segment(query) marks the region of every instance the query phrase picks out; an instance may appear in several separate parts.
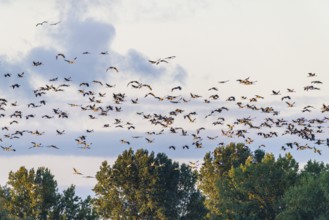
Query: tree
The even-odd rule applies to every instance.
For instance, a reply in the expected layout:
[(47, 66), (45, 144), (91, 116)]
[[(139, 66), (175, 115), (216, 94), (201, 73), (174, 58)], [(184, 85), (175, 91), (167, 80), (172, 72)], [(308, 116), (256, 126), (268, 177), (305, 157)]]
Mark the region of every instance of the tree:
[(218, 147), (211, 153), (210, 152), (205, 155), (203, 165), (200, 170), (199, 181), (199, 188), (205, 196), (205, 205), (209, 212), (207, 215), (208, 218), (214, 218), (221, 214), (218, 208), (220, 199), (219, 197), (220, 195), (219, 189), (217, 186), (217, 182), (222, 178), (228, 175), (229, 170), (233, 167), (237, 167), (244, 163), (251, 154), (250, 149), (243, 144), (230, 143), (230, 144), (226, 146), (222, 146)]
[(77, 219), (82, 220), (94, 220), (99, 219), (99, 216), (94, 207), (92, 203), (93, 203), (93, 200), (91, 196), (87, 196), (87, 198), (83, 200), (80, 201), (80, 208), (79, 212), (77, 216)]
[(47, 219), (54, 210), (59, 200), (59, 196), (57, 186), (57, 182), (54, 180), (54, 176), (51, 174), (49, 169), (43, 167), (39, 167), (41, 168), (38, 168), (35, 174), (34, 183), (34, 190), (36, 202), (35, 205), (35, 212), (34, 216), (35, 216), (39, 219)]
[(7, 190), (5, 187), (1, 187), (0, 185), (0, 219), (7, 220), (12, 220), (14, 219), (9, 217), (9, 212), (5, 207), (5, 203), (6, 203), (5, 201)]
[(218, 208), (221, 214), (220, 219), (275, 219), (278, 213), (282, 212), (282, 203), (281, 198), (283, 197), (285, 190), (295, 183), (298, 169), (298, 165), (289, 153), (284, 157), (279, 157), (277, 161), (272, 154), (265, 154), (263, 158), (258, 157), (258, 161), (253, 159), (260, 153), (256, 151), (253, 157), (248, 158), (245, 163), (236, 168), (232, 167), (229, 172), (228, 176), (219, 180), (218, 184), (220, 195), (219, 204)]
[[(28, 170), (24, 167), (20, 167), (18, 171), (9, 173), (7, 185), (0, 190), (0, 216), (2, 215), (1, 206), (4, 206), (5, 212), (2, 213), (7, 214), (12, 219), (26, 219), (24, 220), (33, 219), (53, 219), (68, 220), (73, 219), (90, 220), (97, 219), (97, 215), (91, 204), (92, 204), (91, 198), (88, 197), (84, 200), (75, 195), (75, 187), (73, 185), (63, 192), (63, 196), (58, 192), (57, 183), (54, 179), (54, 177), (47, 168), (42, 167), (38, 168), (36, 172), (32, 169)], [(5, 219), (1, 217), (0, 219)]]
[(57, 216), (54, 216), (53, 219), (68, 220), (72, 220), (76, 219), (83, 220), (91, 220), (98, 219), (98, 215), (97, 214), (92, 206), (92, 201), (90, 196), (89, 196), (84, 200), (83, 200), (78, 196), (75, 193), (75, 187), (76, 186), (72, 185), (65, 190), (64, 190), (59, 201), (59, 203), (57, 209)]
[(202, 201), (202, 195), (195, 189), (196, 175), (186, 166), (179, 167), (179, 164), (171, 160), (164, 154), (158, 154), (155, 156), (153, 152), (149, 154), (147, 150), (140, 149), (135, 152), (131, 149), (123, 152), (117, 159), (112, 167), (104, 160), (96, 176), (98, 182), (93, 189), (96, 195), (95, 204), (97, 210), (101, 217), (117, 219), (123, 218), (132, 219), (179, 219), (185, 216), (192, 215), (193, 211), (189, 209), (188, 205), (194, 205), (197, 210), (202, 210)]
[(77, 219), (77, 214), (78, 216), (80, 198), (76, 195), (75, 194), (75, 186), (71, 185), (70, 187), (63, 191), (63, 195), (61, 196), (59, 205), (60, 209), (60, 214), (61, 218), (66, 220)]
[(324, 165), (323, 162), (319, 163), (315, 161), (308, 161), (307, 165), (304, 168), (298, 177), (297, 183), (286, 191), (283, 198), (284, 207), (282, 212), (278, 215), (277, 219), (292, 219), (290, 220), (299, 219), (327, 219), (329, 215), (329, 174), (328, 165)]
[(181, 216), (181, 219), (202, 219), (206, 215), (207, 211), (203, 204), (204, 202), (204, 197), (199, 190), (197, 190), (195, 186), (198, 176), (197, 171), (191, 172), (191, 170), (186, 164), (182, 164), (180, 168), (180, 173), (178, 189), (178, 196), (180, 199), (180, 201), (177, 208), (178, 208), (179, 216)]
[(36, 219), (40, 211), (38, 208), (38, 199), (36, 199), (41, 197), (37, 193), (35, 182), (35, 172), (33, 168), (29, 171), (24, 167), (20, 167), (18, 171), (9, 173), (8, 182), (7, 181), (9, 191), (6, 195), (6, 207), (11, 214), (19, 218), (24, 219), (30, 217), (30, 218), (35, 217)]
[(34, 219), (46, 219), (50, 216), (54, 209), (58, 201), (57, 184), (53, 176), (48, 169), (44, 168), (38, 168), (35, 173), (34, 169), (28, 170), (24, 167), (20, 167), (18, 171), (14, 172), (11, 171), (9, 174), (6, 193), (4, 194), (5, 202), (5, 206), (10, 214), (17, 217), (21, 219), (33, 218)]

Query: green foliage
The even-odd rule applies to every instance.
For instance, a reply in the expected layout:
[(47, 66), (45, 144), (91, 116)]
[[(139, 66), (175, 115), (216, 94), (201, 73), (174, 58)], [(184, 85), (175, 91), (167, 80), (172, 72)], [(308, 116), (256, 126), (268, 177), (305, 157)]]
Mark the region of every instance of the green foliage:
[(212, 153), (207, 153), (204, 158), (204, 163), (200, 170), (199, 181), (199, 188), (203, 194), (206, 198), (205, 203), (206, 208), (209, 209), (208, 218), (214, 218), (220, 215), (220, 211), (218, 208), (220, 200), (220, 194), (218, 186), (217, 188), (217, 183), (221, 178), (225, 178), (228, 174), (229, 170), (233, 167), (237, 167), (244, 163), (251, 154), (250, 149), (243, 144), (236, 144), (232, 143), (226, 146), (217, 147)]
[(38, 168), (37, 172), (34, 171), (34, 169), (28, 170), (24, 167), (20, 167), (18, 171), (9, 173), (8, 182), (8, 191), (5, 196), (5, 201), (6, 207), (10, 214), (19, 218), (24, 219), (28, 218), (41, 219), (47, 219), (50, 214), (55, 206), (57, 202), (57, 184), (49, 170), (45, 168)]
[(73, 185), (64, 191), (62, 195), (58, 193), (57, 183), (54, 179), (54, 177), (47, 168), (38, 168), (36, 172), (32, 169), (28, 170), (24, 167), (20, 167), (18, 171), (9, 173), (7, 186), (1, 187), (0, 194), (0, 219), (41, 219), (39, 220), (53, 219), (70, 220), (72, 219), (87, 220), (99, 219), (92, 206), (92, 202), (89, 196), (85, 201), (75, 195), (75, 188)]
[(9, 213), (7, 209), (5, 207), (5, 199), (6, 189), (0, 186), (0, 219), (7, 220), (9, 220), (14, 219), (9, 217)]
[(48, 217), (55, 207), (59, 197), (57, 190), (57, 183), (54, 179), (54, 176), (50, 173), (49, 169), (41, 167), (37, 169), (37, 171), (35, 175), (34, 183), (35, 197), (36, 200), (35, 205), (36, 211), (34, 216), (35, 216), (39, 219), (47, 219)]
[(298, 165), (295, 160), (288, 155), (284, 157), (279, 157), (277, 162), (272, 154), (265, 154), (262, 160), (258, 162), (250, 158), (243, 164), (236, 168), (232, 167), (227, 178), (223, 178), (219, 180), (218, 185), (220, 192), (220, 204), (218, 208), (222, 214), (220, 218), (227, 219), (275, 219), (276, 215), (281, 212), (281, 198), (288, 187), (294, 184), (297, 175)]
[(90, 196), (89, 196), (84, 200), (83, 200), (78, 196), (75, 193), (75, 187), (76, 186), (72, 185), (70, 187), (63, 191), (63, 194), (60, 199), (59, 204), (57, 208), (57, 215), (59, 216), (54, 217), (54, 219), (69, 220), (79, 219), (80, 220), (89, 220), (98, 219), (98, 215), (97, 214), (92, 206), (92, 201)]
[(319, 219), (327, 219), (329, 215), (329, 178), (328, 165), (324, 165), (322, 162), (320, 163), (313, 161), (309, 161), (299, 176), (296, 184), (288, 189), (285, 193), (283, 200), (284, 204), (284, 208), (283, 212), (278, 215), (276, 219), (293, 219), (291, 220), (306, 219), (312, 220)]
[(209, 211), (207, 218), (210, 219), (274, 219), (276, 215), (282, 211), (282, 203), (281, 199), (286, 189), (292, 185), (296, 180), (298, 169), (298, 165), (289, 153), (284, 157), (279, 157), (277, 161), (272, 154), (266, 154), (261, 150), (256, 150), (253, 154), (249, 148), (242, 144), (234, 144), (232, 143), (226, 146), (216, 148), (212, 154), (208, 153), (205, 156), (203, 165), (200, 171), (199, 186), (203, 193), (206, 197), (205, 204)]
[(137, 150), (135, 154), (131, 148), (123, 152), (117, 159), (112, 167), (104, 161), (99, 171), (96, 176), (98, 182), (93, 189), (96, 194), (95, 204), (101, 217), (117, 219), (123, 218), (132, 219), (177, 219), (189, 216), (195, 219), (193, 215), (196, 212), (188, 207), (193, 204), (196, 210), (200, 210), (201, 216), (203, 212), (202, 195), (195, 189), (196, 175), (186, 166), (179, 167), (178, 163), (172, 161), (164, 154), (158, 154), (155, 156), (153, 152), (149, 154), (147, 150)]
[(191, 172), (190, 168), (186, 164), (182, 164), (180, 168), (180, 173), (178, 189), (178, 196), (180, 199), (180, 201), (177, 208), (178, 208), (179, 216), (181, 216), (181, 219), (202, 219), (206, 215), (207, 211), (203, 204), (204, 202), (204, 198), (199, 190), (195, 190), (195, 186), (197, 179), (197, 171)]
[(62, 220), (93, 220), (102, 218), (119, 219), (179, 219), (183, 220), (196, 219), (262, 219), (269, 220), (276, 219), (281, 220), (290, 219), (294, 220), (305, 219), (315, 220), (328, 219), (329, 213), (329, 165), (322, 162), (308, 161), (303, 170), (298, 171), (298, 164), (289, 153), (276, 159), (273, 155), (260, 150), (253, 152), (243, 144), (231, 144), (217, 148), (211, 153), (206, 153), (200, 172), (191, 170), (188, 165), (175, 163), (163, 153), (155, 154), (142, 149), (135, 152), (131, 149), (124, 151), (111, 167), (105, 160), (96, 175), (97, 182), (94, 188), (95, 198), (88, 197), (84, 200), (77, 196), (73, 184), (61, 193), (58, 193), (57, 184), (53, 176), (47, 168), (29, 169), (21, 167), (15, 172), (10, 171), (6, 186), (0, 186), (0, 219), (7, 220), (57, 219)]
[(94, 220), (99, 219), (99, 216), (94, 207), (92, 203), (93, 201), (91, 197), (92, 196), (88, 196), (85, 200), (81, 200), (80, 203), (80, 208), (79, 212), (77, 216), (77, 219), (82, 220)]

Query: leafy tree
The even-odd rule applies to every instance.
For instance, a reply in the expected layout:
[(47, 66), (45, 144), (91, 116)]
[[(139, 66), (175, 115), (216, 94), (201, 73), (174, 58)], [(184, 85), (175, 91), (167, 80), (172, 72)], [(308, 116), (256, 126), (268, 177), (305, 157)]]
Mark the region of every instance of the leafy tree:
[[(220, 195), (218, 210), (221, 212), (220, 219), (275, 219), (276, 215), (281, 212), (282, 207), (282, 203), (281, 199), (286, 189), (294, 184), (297, 175), (298, 165), (289, 153), (284, 157), (279, 157), (277, 161), (272, 154), (265, 154), (261, 161), (254, 160), (255, 156), (247, 159), (245, 163), (236, 168), (232, 167), (229, 172), (228, 176), (219, 180), (218, 184)], [(255, 155), (260, 154), (256, 150)]]
[(47, 219), (50, 214), (51, 213), (52, 213), (58, 201), (59, 197), (57, 186), (57, 182), (54, 180), (54, 176), (51, 174), (49, 169), (43, 167), (39, 168), (38, 168), (35, 174), (34, 183), (34, 188), (35, 198), (33, 199), (36, 199), (35, 208), (36, 209), (34, 215), (35, 216), (39, 219)]
[(78, 196), (75, 193), (75, 187), (76, 186), (72, 185), (70, 187), (63, 191), (63, 193), (61, 196), (59, 203), (57, 207), (57, 213), (56, 211), (57, 216), (54, 216), (53, 219), (68, 220), (72, 220), (76, 219), (83, 220), (91, 220), (98, 219), (98, 215), (97, 214), (92, 206), (92, 201), (90, 196), (89, 196), (84, 200), (83, 200)]
[(284, 208), (282, 212), (277, 217), (277, 219), (289, 219), (293, 220), (304, 219), (308, 219), (312, 220), (319, 219), (327, 219), (329, 215), (329, 174), (328, 165), (324, 165), (322, 161), (321, 163), (314, 161), (308, 161), (307, 165), (304, 168), (299, 176), (296, 184), (288, 189), (285, 193), (283, 200), (284, 204)]
[(80, 198), (76, 195), (75, 194), (75, 186), (71, 185), (69, 188), (63, 191), (63, 195), (61, 196), (59, 205), (60, 209), (60, 214), (61, 218), (66, 220), (77, 219), (77, 214), (78, 216)]
[(7, 184), (8, 185), (7, 192), (5, 195), (5, 201), (6, 207), (11, 215), (17, 217), (21, 219), (46, 219), (51, 216), (58, 202), (59, 195), (57, 192), (57, 183), (54, 179), (54, 176), (50, 173), (49, 169), (41, 167), (35, 172), (34, 169), (28, 170), (24, 167), (20, 167), (18, 171), (14, 172), (10, 171)]
[(320, 162), (309, 160), (301, 172), (301, 173), (300, 177), (306, 175), (318, 176), (317, 177), (322, 173), (327, 172), (329, 171), (329, 166), (327, 163), (326, 165), (322, 162)]
[[(28, 170), (24, 167), (20, 167), (18, 171), (9, 173), (7, 185), (0, 190), (0, 216), (3, 215), (0, 219), (5, 219), (5, 217), (9, 219), (22, 219), (26, 220), (31, 219), (55, 219), (68, 220), (73, 219), (90, 220), (97, 219), (98, 217), (92, 206), (92, 202), (90, 197), (84, 200), (75, 195), (75, 188), (73, 185), (64, 191), (62, 195), (58, 193), (57, 183), (54, 179), (54, 176), (50, 173), (49, 169), (41, 167), (35, 173), (34, 169)], [(4, 212), (1, 211), (1, 206), (4, 206)]]
[(0, 219), (7, 220), (9, 220), (14, 219), (9, 217), (9, 213), (7, 209), (5, 207), (5, 199), (6, 201), (5, 197), (7, 189), (5, 187), (1, 187), (0, 185)]
[(88, 197), (84, 200), (81, 200), (80, 203), (80, 208), (79, 212), (77, 216), (77, 219), (82, 220), (94, 220), (99, 219), (99, 216), (94, 207), (92, 203), (93, 203), (91, 196), (86, 196)]
[(204, 202), (204, 197), (198, 189), (196, 191), (195, 184), (197, 180), (197, 175), (198, 175), (196, 171), (192, 172), (190, 168), (186, 164), (182, 164), (180, 168), (180, 173), (178, 189), (178, 197), (181, 198), (178, 206), (179, 216), (181, 216), (181, 219), (202, 219), (206, 215), (207, 211), (203, 204)]
[(97, 183), (93, 189), (96, 195), (95, 204), (98, 212), (102, 217), (107, 218), (119, 219), (123, 218), (128, 219), (178, 219), (193, 215), (193, 211), (187, 206), (193, 205), (196, 210), (202, 210), (202, 201), (202, 197), (199, 192), (195, 189), (196, 175), (186, 166), (179, 167), (178, 163), (172, 161), (164, 154), (158, 154), (155, 156), (153, 152), (149, 154), (147, 150), (140, 149), (135, 152), (131, 149), (123, 152), (117, 159), (112, 167), (105, 161), (101, 165), (100, 170), (96, 175)]
[(229, 170), (233, 167), (238, 167), (242, 164), (244, 164), (247, 159), (251, 154), (250, 149), (243, 144), (238, 144), (232, 143), (226, 146), (222, 146), (218, 147), (211, 153), (210, 152), (205, 155), (203, 165), (200, 170), (199, 181), (199, 188), (205, 196), (205, 205), (209, 212), (207, 215), (208, 218), (214, 218), (221, 214), (219, 208), (218, 210), (220, 195), (219, 189), (217, 186), (217, 182), (222, 178), (228, 175)]
[(6, 198), (6, 207), (11, 214), (20, 218), (23, 219), (30, 217), (34, 217), (37, 218), (40, 210), (37, 209), (38, 202), (37, 198), (41, 196), (36, 193), (35, 176), (35, 172), (33, 168), (29, 171), (24, 167), (20, 167), (18, 171), (14, 172), (10, 171), (9, 175), (7, 184), (8, 184), (9, 191)]

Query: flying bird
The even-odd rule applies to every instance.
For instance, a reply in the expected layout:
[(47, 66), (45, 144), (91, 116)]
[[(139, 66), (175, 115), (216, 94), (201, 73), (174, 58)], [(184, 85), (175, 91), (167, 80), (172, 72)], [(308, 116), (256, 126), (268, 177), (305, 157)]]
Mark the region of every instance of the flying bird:
[(77, 57), (76, 57), (72, 60), (64, 59), (64, 61), (65, 61), (69, 64), (74, 64), (76, 61)]
[(182, 90), (182, 87), (180, 86), (179, 86), (172, 88), (171, 91), (172, 92), (175, 90)]
[(37, 22), (36, 27), (41, 26), (49, 22), (45, 21), (44, 21), (39, 23), (38, 24)]
[(57, 61), (58, 57), (63, 57), (61, 58), (65, 59), (65, 55), (61, 53), (59, 53), (56, 55), (56, 59)]
[(72, 174), (80, 175), (84, 175), (80, 172), (75, 168), (73, 168), (74, 173)]
[(7, 147), (0, 146), (4, 151), (11, 152), (15, 152), (16, 151), (13, 147), (12, 149), (12, 145), (11, 145)]
[(107, 72), (112, 69), (113, 70), (115, 70), (118, 74), (119, 71), (117, 67), (111, 66), (107, 68), (106, 71)]

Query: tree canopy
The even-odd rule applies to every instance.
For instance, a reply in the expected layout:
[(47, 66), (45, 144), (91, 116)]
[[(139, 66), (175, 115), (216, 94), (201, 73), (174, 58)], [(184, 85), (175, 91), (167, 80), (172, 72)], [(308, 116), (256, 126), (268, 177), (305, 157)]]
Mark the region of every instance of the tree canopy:
[(23, 166), (17, 170), (9, 172), (7, 184), (0, 187), (0, 219), (9, 220), (22, 219), (26, 220), (35, 219), (46, 220), (50, 219), (69, 220), (77, 219), (82, 220), (109, 219), (179, 219), (183, 220), (198, 219), (263, 219), (267, 220), (280, 219), (326, 219), (329, 214), (329, 165), (322, 162), (310, 161), (301, 169), (290, 153), (275, 158), (273, 154), (258, 149), (253, 151), (243, 144), (232, 143), (226, 146), (220, 146), (205, 155), (200, 169), (194, 169), (188, 164), (175, 162), (163, 153), (156, 154), (143, 149), (134, 151), (131, 149), (123, 151), (111, 166), (106, 160), (101, 165), (96, 175), (96, 183), (93, 189), (95, 195), (83, 199), (76, 194), (74, 185), (70, 186), (62, 192), (58, 191), (57, 182), (48, 168), (27, 169)]
[(12, 171), (9, 173), (7, 185), (0, 188), (0, 213), (1, 219), (58, 219), (62, 220), (79, 219), (97, 219), (97, 216), (91, 207), (91, 198), (89, 197), (84, 200), (75, 195), (75, 187), (71, 186), (61, 194), (58, 192), (57, 183), (54, 178), (49, 169), (42, 167), (38, 168), (36, 172), (34, 169), (27, 170), (25, 167), (21, 167), (15, 172)]
[[(203, 206), (203, 198), (201, 194), (195, 187), (197, 176), (196, 172), (194, 172), (186, 165), (179, 166), (178, 162), (174, 162), (164, 154), (160, 153), (155, 156), (153, 152), (149, 154), (147, 150), (138, 150), (135, 152), (131, 149), (123, 152), (111, 167), (105, 160), (96, 176), (98, 182), (94, 188), (94, 192), (96, 193), (95, 204), (100, 215), (106, 218), (120, 219), (124, 216), (134, 219), (186, 219), (190, 218), (195, 219), (199, 217), (201, 218), (206, 211)], [(193, 206), (193, 209), (189, 208)]]

